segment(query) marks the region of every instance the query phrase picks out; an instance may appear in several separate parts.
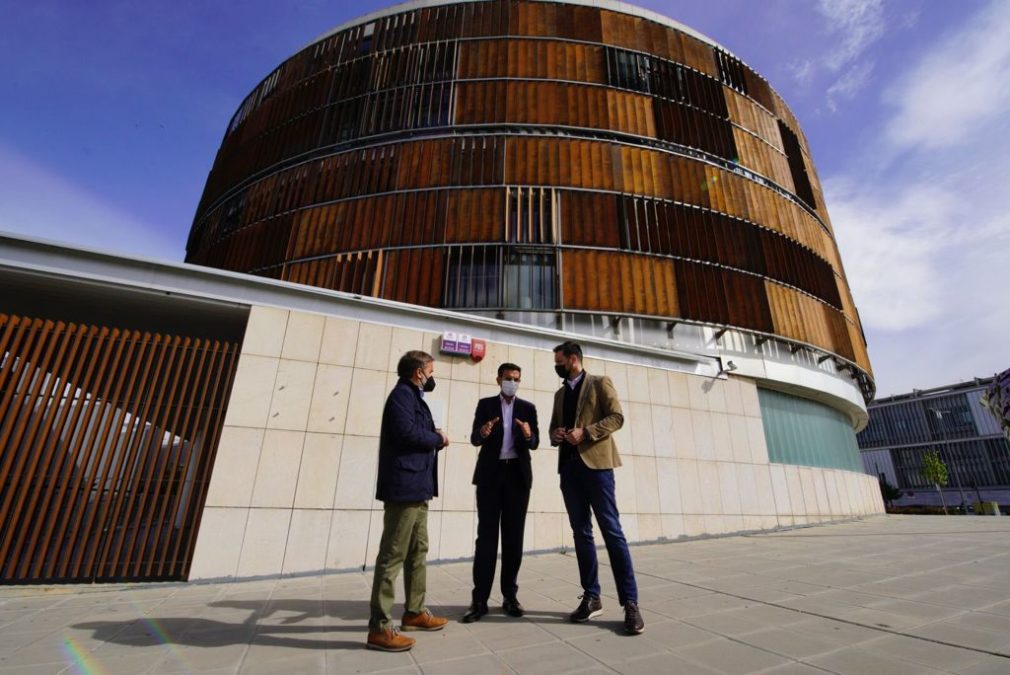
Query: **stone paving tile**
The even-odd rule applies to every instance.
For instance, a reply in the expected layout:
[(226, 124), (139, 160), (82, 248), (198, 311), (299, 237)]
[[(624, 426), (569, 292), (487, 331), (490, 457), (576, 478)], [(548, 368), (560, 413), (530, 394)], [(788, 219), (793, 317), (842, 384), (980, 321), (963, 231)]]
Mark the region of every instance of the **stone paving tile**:
[[(957, 672), (961, 669), (977, 663), (984, 659), (986, 655), (967, 649), (960, 649), (905, 636), (890, 635), (865, 643), (862, 647), (866, 652), (890, 658), (896, 658), (917, 664), (952, 672)], [(1010, 670), (1010, 660), (1005, 665)]]
[(826, 638), (783, 628), (775, 627), (737, 637), (740, 642), (789, 658), (798, 659), (814, 656), (837, 649), (837, 644)]
[(655, 603), (662, 600), (678, 600), (707, 595), (713, 591), (675, 582), (665, 582), (665, 583), (653, 589), (646, 595), (640, 594), (640, 601), (647, 603)]
[(658, 673), (682, 673), (694, 675), (718, 675), (721, 671), (710, 669), (700, 664), (683, 659), (673, 654), (665, 654), (648, 656), (643, 658), (626, 661), (612, 666), (617, 672), (627, 675), (654, 675)]
[(479, 622), (467, 625), (470, 634), (489, 651), (497, 652), (502, 650), (533, 646), (553, 642), (558, 639), (542, 627), (531, 622), (512, 619), (505, 621), (488, 621), (490, 617), (486, 617)]
[(689, 646), (697, 645), (716, 640), (721, 639), (719, 635), (697, 628), (679, 620), (664, 620), (664, 621), (647, 625), (646, 634), (650, 639), (660, 641), (669, 651)]
[(867, 608), (898, 614), (919, 619), (924, 623), (943, 620), (962, 614), (964, 610), (933, 604), (890, 598), (881, 600)]
[(0, 665), (6, 657), (17, 650), (27, 646), (52, 634), (57, 631), (49, 630), (41, 630), (43, 631), (21, 632), (0, 632)]
[(370, 672), (403, 671), (418, 672), (418, 667), (410, 652), (386, 653), (366, 649), (363, 638), (357, 645), (325, 651), (325, 667), (328, 672), (339, 673), (357, 673)]
[(854, 608), (832, 615), (835, 617), (867, 626), (902, 631), (932, 623), (937, 619), (925, 619), (892, 612), (887, 612), (874, 609), (858, 608)]
[(11, 666), (24, 666), (42, 664), (65, 664), (73, 659), (73, 653), (77, 653), (83, 656), (92, 653), (98, 644), (86, 645), (72, 642), (69, 644), (57, 635), (50, 635), (5, 655), (0, 661), (0, 672)]
[(469, 632), (447, 629), (441, 631), (429, 633), (415, 632), (408, 633), (409, 636), (415, 638), (417, 642), (411, 652), (416, 662), (420, 665), (464, 657), (468, 657), (488, 653), (487, 649)]
[(985, 656), (979, 661), (969, 666), (964, 667), (954, 671), (960, 675), (1006, 675), (1010, 666), (1005, 658), (990, 656)]
[(875, 654), (864, 651), (862, 647), (851, 647), (834, 651), (829, 654), (816, 656), (809, 659), (804, 659), (804, 663), (824, 668), (841, 675), (866, 675), (870, 673), (874, 675), (937, 675), (943, 671), (930, 668), (895, 658)]
[(835, 642), (841, 646), (858, 644), (870, 640), (876, 639), (881, 636), (881, 632), (873, 629), (818, 617), (809, 617), (802, 621), (791, 625), (788, 629), (804, 634), (822, 637)]
[(797, 662), (793, 662), (761, 671), (761, 675), (823, 675), (831, 672), (821, 668)]
[(667, 601), (651, 607), (651, 610), (666, 617), (683, 619), (700, 617), (709, 614), (724, 612), (731, 610), (738, 610), (753, 605), (754, 603), (717, 593), (711, 593), (707, 595), (671, 601)]
[(1005, 633), (957, 625), (949, 622), (938, 622), (926, 626), (909, 630), (908, 634), (985, 650), (1004, 651), (1000, 648), (1005, 647), (1010, 637)]
[(974, 628), (982, 630), (1000, 632), (1010, 636), (1010, 618), (983, 612), (969, 612), (946, 620), (946, 623), (969, 628)]
[(149, 656), (134, 654), (111, 653), (106, 656), (100, 651), (92, 653), (90, 660), (91, 666), (88, 670), (74, 666), (67, 672), (72, 673), (89, 672), (122, 675), (131, 675), (139, 673), (167, 672), (170, 668), (163, 668), (164, 658), (153, 658)]
[[(611, 667), (628, 660), (640, 657), (667, 653), (666, 647), (662, 642), (658, 642), (645, 634), (630, 636), (622, 632), (603, 631), (568, 641), (571, 646), (588, 655), (600, 662)], [(661, 639), (662, 635), (655, 635)]]
[(849, 588), (839, 589), (832, 589), (816, 594), (813, 598), (817, 601), (829, 602), (860, 607), (871, 607), (885, 599), (877, 595), (859, 592)]
[(721, 639), (699, 645), (676, 650), (677, 655), (723, 673), (734, 675), (743, 675), (787, 663), (792, 660), (758, 648), (727, 639)]
[(32, 664), (23, 666), (5, 666), (2, 671), (6, 675), (54, 675), (62, 672), (66, 672), (72, 667), (68, 665), (55, 670), (51, 664)]
[(159, 672), (176, 672), (197, 671), (230, 667), (239, 667), (245, 654), (253, 648), (246, 644), (233, 644), (213, 647), (179, 646), (171, 651), (158, 665)]
[(991, 590), (983, 588), (977, 588), (961, 584), (952, 584), (947, 587), (927, 590), (909, 599), (927, 603), (970, 610), (980, 609), (992, 603), (993, 594)]
[(807, 616), (802, 613), (772, 605), (767, 605), (758, 603), (738, 610), (734, 610), (733, 615), (758, 622), (764, 627), (775, 625), (782, 627), (805, 620)]
[(316, 675), (326, 670), (326, 660), (325, 651), (285, 659), (282, 665), (272, 661), (260, 661), (254, 658), (247, 658), (242, 664), (238, 671), (242, 675), (276, 675), (281, 669), (285, 675)]
[(723, 612), (696, 617), (683, 617), (684, 622), (710, 632), (725, 636), (737, 636), (757, 631), (764, 628), (765, 624), (761, 622), (740, 614), (747, 609), (742, 609), (729, 612)]
[(432, 663), (422, 664), (422, 672), (426, 675), (471, 675), (475, 673), (495, 673), (508, 672), (508, 667), (499, 655), (492, 654), (479, 655)]
[(981, 612), (1002, 616), (1010, 617), (1010, 600), (1007, 600), (994, 603), (979, 610)]
[(497, 653), (509, 667), (520, 673), (551, 675), (566, 673), (581, 673), (590, 668), (594, 668), (601, 665), (589, 656), (566, 643), (554, 643), (534, 647), (502, 651)]

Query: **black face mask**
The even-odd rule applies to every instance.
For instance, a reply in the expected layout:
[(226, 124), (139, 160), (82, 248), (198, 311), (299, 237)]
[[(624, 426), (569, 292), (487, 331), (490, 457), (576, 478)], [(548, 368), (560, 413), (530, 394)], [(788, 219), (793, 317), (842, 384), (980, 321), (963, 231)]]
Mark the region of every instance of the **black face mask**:
[(427, 378), (422, 388), (425, 393), (430, 392), (434, 390), (436, 385), (435, 378), (432, 376)]
[(556, 364), (555, 367), (555, 371), (560, 378), (564, 379), (568, 379), (569, 375), (569, 371), (568, 367), (563, 364)]

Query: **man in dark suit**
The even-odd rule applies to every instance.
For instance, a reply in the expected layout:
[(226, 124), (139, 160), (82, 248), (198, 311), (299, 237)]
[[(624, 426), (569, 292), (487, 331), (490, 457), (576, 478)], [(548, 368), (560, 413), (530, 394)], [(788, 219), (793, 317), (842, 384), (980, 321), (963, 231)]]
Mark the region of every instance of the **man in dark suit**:
[(536, 449), (539, 443), (536, 407), (531, 402), (516, 397), (521, 377), (521, 367), (510, 362), (499, 365), (497, 381), (501, 389), (500, 395), (479, 400), (475, 413), (470, 443), (480, 448), (473, 479), (476, 490), (478, 527), (473, 566), (473, 580), (472, 603), (463, 618), (464, 623), (477, 621), (488, 612), (487, 603), (493, 583), (497, 558), (499, 526), (501, 533), (502, 566), (500, 579), (504, 613), (514, 617), (521, 617), (524, 611), (517, 598), (517, 579), (522, 557), (524, 528), (532, 481), (532, 475), (530, 451)]
[(407, 651), (414, 645), (414, 640), (398, 634), (393, 627), (391, 614), (394, 601), (394, 583), (402, 567), (404, 572), (405, 610), (401, 620), (402, 630), (441, 630), (448, 619), (433, 616), (425, 607), (428, 501), (438, 494), (437, 475), (437, 451), (449, 444), (446, 433), (435, 427), (431, 413), (423, 398), (423, 393), (432, 391), (435, 385), (433, 357), (422, 351), (409, 351), (400, 359), (397, 369), (399, 379), (387, 399), (383, 412), (380, 432), (376, 498), (382, 501), (384, 506), (383, 529), (375, 566), (370, 604), (370, 615), (367, 648), (385, 651)]

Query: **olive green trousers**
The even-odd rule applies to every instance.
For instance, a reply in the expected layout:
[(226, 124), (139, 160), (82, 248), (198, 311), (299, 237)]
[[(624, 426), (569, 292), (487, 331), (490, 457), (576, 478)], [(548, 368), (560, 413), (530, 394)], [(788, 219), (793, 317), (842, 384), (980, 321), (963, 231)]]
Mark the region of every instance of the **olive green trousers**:
[(404, 574), (405, 611), (414, 613), (423, 611), (426, 588), (426, 558), (428, 550), (428, 533), (427, 528), (428, 502), (397, 503), (384, 501), (384, 515), (383, 530), (376, 559), (370, 605), (369, 631), (382, 631), (391, 625), (395, 593), (394, 585), (402, 566)]

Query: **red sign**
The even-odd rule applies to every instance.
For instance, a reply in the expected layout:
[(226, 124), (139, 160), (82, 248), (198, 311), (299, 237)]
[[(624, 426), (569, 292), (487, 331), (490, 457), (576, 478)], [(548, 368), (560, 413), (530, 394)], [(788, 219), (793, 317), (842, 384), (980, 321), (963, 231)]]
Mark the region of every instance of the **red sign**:
[(471, 346), (471, 351), (470, 353), (471, 357), (474, 362), (479, 362), (484, 358), (486, 351), (486, 344), (484, 340), (478, 339), (472, 339)]

